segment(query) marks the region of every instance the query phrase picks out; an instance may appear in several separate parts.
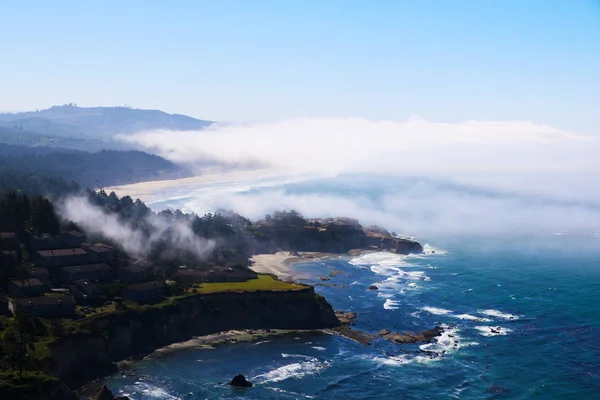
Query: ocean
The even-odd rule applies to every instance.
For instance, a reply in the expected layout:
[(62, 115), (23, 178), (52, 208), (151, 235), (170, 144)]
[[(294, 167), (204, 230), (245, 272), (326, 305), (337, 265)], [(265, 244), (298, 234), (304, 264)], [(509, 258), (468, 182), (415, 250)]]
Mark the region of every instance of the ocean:
[[(301, 334), (253, 343), (226, 344), (214, 350), (187, 350), (137, 363), (132, 376), (116, 374), (106, 381), (113, 393), (124, 394), (135, 400), (150, 399), (521, 399), (600, 399), (600, 234), (593, 232), (537, 232), (532, 228), (528, 232), (460, 234), (439, 232), (417, 237), (425, 246), (425, 254), (404, 256), (387, 253), (372, 253), (356, 257), (344, 256), (299, 262), (291, 266), (337, 309), (358, 313), (355, 328), (374, 333), (382, 329), (397, 331), (420, 331), (442, 325), (446, 332), (430, 344), (401, 345), (380, 339), (368, 347), (342, 337), (323, 334)], [(233, 389), (223, 384), (240, 372), (256, 385), (249, 389)], [(343, 271), (323, 285), (319, 278), (332, 270)], [(376, 285), (378, 290), (367, 290), (370, 285)]]

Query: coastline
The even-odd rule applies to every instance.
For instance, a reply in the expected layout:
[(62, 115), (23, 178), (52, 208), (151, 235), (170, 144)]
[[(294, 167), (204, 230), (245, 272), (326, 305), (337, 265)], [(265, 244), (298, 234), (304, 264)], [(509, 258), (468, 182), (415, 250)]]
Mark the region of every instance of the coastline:
[(280, 177), (284, 174), (280, 171), (269, 169), (256, 169), (254, 170), (241, 170), (224, 172), (217, 170), (209, 170), (206, 174), (184, 178), (164, 180), (147, 181), (129, 184), (111, 186), (103, 188), (106, 192), (114, 191), (117, 195), (122, 196), (128, 195), (146, 202), (151, 200), (163, 190), (182, 188), (192, 186), (244, 182)]
[(292, 282), (305, 279), (309, 276), (293, 271), (292, 264), (321, 258), (334, 257), (340, 257), (342, 254), (334, 253), (308, 252), (293, 253), (285, 251), (281, 251), (274, 254), (256, 254), (251, 259), (252, 264), (249, 268), (256, 272), (275, 275), (281, 280)]

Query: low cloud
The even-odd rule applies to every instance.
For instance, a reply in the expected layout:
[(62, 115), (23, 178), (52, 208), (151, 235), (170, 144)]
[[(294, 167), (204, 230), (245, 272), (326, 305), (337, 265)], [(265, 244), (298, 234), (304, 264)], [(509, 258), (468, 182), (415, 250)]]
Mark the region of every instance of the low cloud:
[(107, 213), (101, 208), (92, 204), (84, 197), (70, 197), (60, 204), (58, 209), (63, 218), (74, 222), (84, 229), (88, 234), (93, 234), (108, 238), (121, 245), (127, 252), (144, 256), (148, 256), (153, 246), (159, 241), (166, 241), (169, 246), (163, 251), (168, 258), (170, 252), (177, 252), (186, 251), (194, 255), (198, 260), (206, 259), (215, 247), (215, 241), (196, 236), (187, 221), (170, 221), (160, 215), (150, 214), (144, 217), (144, 224), (152, 229), (148, 232), (144, 232), (140, 229), (134, 228), (129, 222), (121, 220), (116, 214)]
[[(362, 180), (356, 180), (353, 188), (290, 190), (286, 188), (249, 193), (233, 192), (219, 198), (211, 207), (228, 207), (254, 218), (277, 209), (293, 208), (309, 216), (345, 215), (358, 217), (365, 223), (378, 223), (403, 232), (419, 235), (441, 233), (479, 232), (600, 231), (600, 176), (600, 141), (598, 137), (582, 136), (545, 125), (526, 122), (494, 122), (468, 121), (454, 124), (431, 122), (418, 118), (400, 122), (357, 119), (314, 119), (301, 118), (274, 122), (216, 125), (205, 130), (180, 132), (165, 131), (140, 133), (123, 139), (177, 162), (191, 163), (208, 155), (225, 163), (257, 162), (281, 171), (308, 173), (317, 176), (362, 174)], [(376, 199), (367, 194), (371, 190), (382, 191)], [(462, 185), (462, 189), (448, 190), (447, 185)], [(188, 208), (194, 209), (193, 200), (187, 203)]]

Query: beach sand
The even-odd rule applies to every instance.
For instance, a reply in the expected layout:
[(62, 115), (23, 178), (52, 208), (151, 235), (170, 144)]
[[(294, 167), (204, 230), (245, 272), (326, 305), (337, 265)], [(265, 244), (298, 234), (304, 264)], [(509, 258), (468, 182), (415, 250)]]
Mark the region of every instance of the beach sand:
[(250, 267), (252, 270), (258, 273), (263, 273), (276, 275), (280, 279), (286, 281), (295, 281), (309, 278), (306, 276), (293, 270), (291, 266), (294, 263), (321, 258), (330, 257), (339, 257), (340, 254), (313, 252), (303, 252), (294, 254), (290, 254), (290, 252), (278, 252), (274, 254), (262, 254), (254, 255), (250, 260), (254, 263)]
[(143, 201), (149, 201), (162, 190), (173, 188), (195, 187), (201, 185), (207, 185), (221, 183), (228, 183), (250, 181), (261, 179), (272, 178), (283, 175), (281, 171), (278, 172), (271, 169), (260, 169), (258, 170), (250, 170), (223, 172), (210, 172), (203, 175), (179, 179), (151, 181), (108, 187), (103, 189), (108, 193), (113, 191), (119, 196), (123, 196), (128, 195), (134, 198), (138, 198)]

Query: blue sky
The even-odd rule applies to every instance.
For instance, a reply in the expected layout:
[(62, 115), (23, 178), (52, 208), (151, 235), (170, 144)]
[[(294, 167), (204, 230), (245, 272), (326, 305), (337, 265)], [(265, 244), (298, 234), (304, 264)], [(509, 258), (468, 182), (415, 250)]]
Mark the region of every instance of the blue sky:
[(467, 120), (517, 120), (548, 124), (575, 133), (600, 134), (600, 2), (595, 0), (498, 0), (294, 1), (58, 1), (1, 0), (0, 5), (0, 110), (36, 109), (71, 102), (84, 106), (124, 104), (187, 114), (204, 119), (237, 121), (309, 117), (356, 117), (377, 120), (403, 120), (415, 114), (435, 122), (455, 122)]

